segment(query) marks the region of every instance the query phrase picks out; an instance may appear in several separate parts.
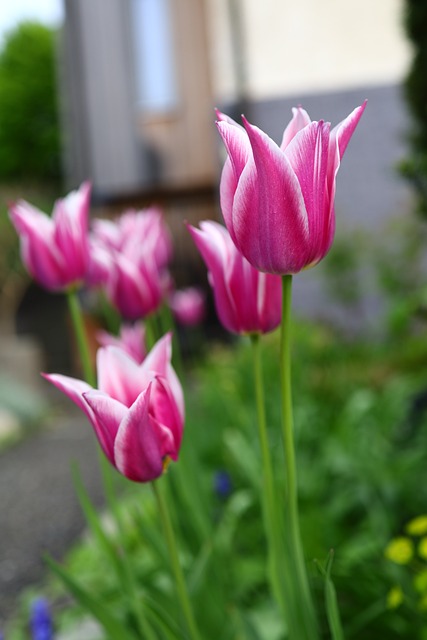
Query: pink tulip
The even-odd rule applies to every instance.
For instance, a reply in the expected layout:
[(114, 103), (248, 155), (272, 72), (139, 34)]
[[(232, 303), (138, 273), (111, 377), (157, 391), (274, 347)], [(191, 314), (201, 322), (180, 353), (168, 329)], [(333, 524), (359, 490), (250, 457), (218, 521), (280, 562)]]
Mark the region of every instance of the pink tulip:
[(115, 221), (103, 220), (94, 220), (91, 238), (91, 257), (87, 283), (91, 286), (103, 286), (110, 301), (127, 321), (132, 321), (142, 318), (157, 310), (165, 296), (170, 281), (166, 266), (171, 256), (171, 241), (160, 210), (155, 207), (140, 211), (127, 211)]
[(94, 234), (90, 234), (89, 241), (89, 263), (85, 281), (86, 286), (90, 288), (96, 288), (105, 286), (108, 281), (111, 272), (113, 268), (114, 258), (112, 252), (103, 245)]
[(177, 460), (181, 444), (184, 418), (184, 405), (182, 389), (171, 363), (171, 335), (167, 334), (157, 342), (141, 365), (122, 350), (114, 346), (99, 348), (97, 356), (98, 390), (84, 382), (67, 376), (55, 374), (43, 374), (47, 379), (63, 392), (86, 414), (92, 425), (98, 440), (107, 458), (118, 471), (131, 480), (139, 482), (147, 482), (159, 477), (170, 459)]
[(125, 320), (132, 321), (143, 318), (157, 310), (161, 304), (164, 295), (165, 281), (164, 274), (160, 273), (156, 265), (149, 261), (136, 263), (126, 255), (116, 251), (112, 257), (105, 287), (107, 295), (111, 302), (117, 309)]
[(227, 230), (221, 225), (212, 221), (204, 221), (200, 223), (201, 230), (187, 226), (207, 266), (209, 273), (209, 280), (213, 290), (216, 309), (221, 322), (226, 329), (232, 332), (240, 334), (264, 333), (274, 330), (281, 322), (281, 280), (279, 276), (262, 273), (253, 268), (250, 264), (236, 248)]
[(137, 363), (142, 363), (147, 354), (145, 346), (145, 329), (143, 325), (139, 323), (134, 325), (122, 325), (119, 335), (119, 337), (102, 330), (97, 332), (96, 336), (99, 343), (102, 347), (111, 346), (115, 346), (120, 348), (133, 358)]
[(195, 287), (189, 287), (182, 290), (178, 290), (172, 293), (170, 300), (170, 305), (173, 315), (179, 323), (185, 326), (195, 326), (201, 323), (205, 316), (205, 295), (201, 290)]
[(334, 201), (336, 177), (342, 156), (366, 106), (366, 102), (330, 131), (330, 124), (322, 121), (312, 122), (306, 112), (300, 107), (293, 109), (293, 118), (285, 130), (281, 146), (277, 146), (266, 134), (243, 118), (244, 128), (219, 112), (217, 125), (227, 150), (228, 156), (222, 173), (220, 191), (221, 206), (225, 223), (236, 246), (255, 268), (268, 273), (285, 274), (295, 274), (318, 263), (328, 252), (332, 244), (335, 227)]
[(85, 278), (89, 262), (88, 219), (91, 185), (86, 182), (80, 188), (55, 203), (52, 217), (48, 216), (22, 199), (10, 207), (10, 218), (21, 240), (21, 254), (23, 263), (30, 274), (40, 285), (49, 290), (56, 291), (62, 291), (74, 286), (82, 284)]
[(105, 247), (125, 254), (137, 263), (140, 259), (154, 261), (160, 271), (170, 262), (172, 254), (172, 244), (169, 232), (164, 222), (161, 210), (154, 206), (140, 211), (130, 210), (125, 212), (115, 220), (95, 220), (93, 224), (94, 233), (99, 242), (103, 243)]

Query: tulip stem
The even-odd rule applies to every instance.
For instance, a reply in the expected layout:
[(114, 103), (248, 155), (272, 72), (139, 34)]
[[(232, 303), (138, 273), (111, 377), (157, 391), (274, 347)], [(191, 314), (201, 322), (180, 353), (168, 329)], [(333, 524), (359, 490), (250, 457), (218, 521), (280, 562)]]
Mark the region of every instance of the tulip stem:
[(165, 491), (159, 485), (157, 481), (151, 483), (157, 503), (170, 557), (171, 565), (175, 580), (178, 595), (187, 625), (191, 640), (201, 640), (201, 638), (195, 620), (182, 569), (180, 564), (177, 546), (168, 507), (166, 503)]
[(312, 640), (318, 637), (316, 620), (312, 598), (309, 587), (301, 540), (298, 507), (296, 461), (295, 456), (291, 380), (291, 313), (292, 275), (283, 275), (282, 280), (282, 316), (280, 350), (280, 369), (282, 413), (282, 427), (286, 472), (287, 509), (286, 514), (286, 526), (289, 557), (293, 564), (293, 571), (295, 582), (296, 596), (299, 600), (298, 615), (304, 628), (301, 628), (299, 638), (306, 638)]
[[(70, 289), (67, 293), (67, 299), (83, 370), (84, 376), (87, 383), (94, 387), (96, 386), (96, 378), (94, 370), (92, 366), (89, 346), (83, 320), (83, 317), (76, 290)], [(113, 486), (112, 470), (103, 453), (98, 446), (99, 458), (104, 487), (108, 501), (116, 520), (119, 535), (124, 541), (124, 533), (120, 514), (118, 509)], [(135, 582), (135, 576), (131, 571), (126, 553), (124, 553), (122, 560), (131, 594), (131, 601), (135, 617), (143, 637), (154, 639), (153, 633), (142, 613), (139, 606)]]
[(180, 344), (177, 326), (169, 305), (165, 303), (160, 310), (159, 315), (161, 319), (163, 330), (163, 332), (170, 331), (172, 332), (173, 348), (173, 352), (172, 361), (178, 376), (182, 380), (184, 376), (184, 370), (182, 360), (181, 346)]
[(151, 350), (154, 345), (158, 339), (153, 316), (151, 313), (150, 315), (146, 316), (144, 320), (146, 341), (147, 350)]
[(75, 335), (85, 380), (89, 384), (94, 387), (96, 386), (96, 378), (92, 365), (90, 351), (86, 331), (84, 325), (83, 317), (76, 290), (70, 288), (67, 292), (67, 300)]
[(284, 591), (281, 577), (286, 570), (281, 567), (280, 559), (282, 555), (281, 548), (279, 522), (277, 516), (278, 512), (276, 491), (275, 487), (272, 461), (269, 443), (265, 407), (265, 399), (261, 351), (261, 342), (259, 334), (251, 334), (253, 361), (254, 383), (257, 411), (258, 434), (261, 452), (263, 488), (262, 494), (263, 504), (264, 528), (268, 542), (270, 578), (279, 604), (286, 617), (288, 617), (286, 604), (288, 600)]

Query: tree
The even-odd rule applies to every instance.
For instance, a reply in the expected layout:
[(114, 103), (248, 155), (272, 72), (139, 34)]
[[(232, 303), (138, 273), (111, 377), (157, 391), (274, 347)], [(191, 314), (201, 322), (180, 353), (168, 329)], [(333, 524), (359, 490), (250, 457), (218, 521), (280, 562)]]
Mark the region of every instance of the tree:
[(59, 114), (56, 80), (55, 55), (55, 31), (41, 24), (33, 22), (23, 22), (7, 35), (4, 46), (0, 54), (0, 180), (9, 179), (30, 179), (46, 181), (59, 180), (62, 172), (61, 160)]

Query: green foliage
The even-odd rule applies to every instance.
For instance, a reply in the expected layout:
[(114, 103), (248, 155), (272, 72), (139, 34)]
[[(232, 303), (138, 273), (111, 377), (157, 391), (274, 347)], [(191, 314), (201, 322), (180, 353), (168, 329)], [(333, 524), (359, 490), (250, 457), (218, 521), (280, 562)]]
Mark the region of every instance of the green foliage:
[(60, 179), (61, 175), (60, 136), (55, 64), (55, 34), (50, 28), (34, 22), (24, 22), (7, 35), (0, 57), (0, 179), (28, 179), (48, 181)]
[(406, 0), (405, 17), (404, 21), (407, 34), (412, 41), (414, 49), (414, 55), (411, 67), (405, 83), (405, 91), (408, 104), (414, 119), (411, 136), (412, 155), (404, 161), (401, 166), (402, 173), (413, 183), (419, 198), (419, 210), (423, 216), (427, 216), (427, 5), (424, 0)]
[[(405, 522), (425, 511), (427, 490), (423, 482), (427, 444), (427, 412), (412, 413), (417, 392), (424, 389), (427, 343), (424, 337), (378, 345), (366, 342), (347, 343), (331, 330), (300, 322), (295, 328), (293, 380), (302, 532), (324, 638), (330, 638), (327, 620), (332, 621), (335, 637), (340, 638), (339, 608), (345, 639), (361, 640), (420, 639), (427, 626), (426, 612), (412, 610), (406, 603), (395, 609), (387, 609), (387, 595), (398, 580), (384, 552), (390, 540), (400, 533)], [(260, 457), (257, 444), (250, 344), (244, 339), (232, 348), (212, 347), (208, 360), (194, 369), (187, 390), (187, 418), (185, 438), (179, 462), (170, 466), (166, 478), (171, 515), (181, 551), (181, 561), (203, 637), (229, 639), (285, 640), (278, 611), (269, 598), (259, 490), (260, 478)], [(123, 522), (115, 515), (104, 525), (109, 540), (102, 539), (94, 515), (80, 487), (78, 492), (95, 536), (71, 554), (66, 567), (86, 592), (101, 602), (121, 621), (132, 618), (132, 601), (123, 588), (121, 570), (110, 557), (116, 552), (118, 561), (128, 554), (148, 620), (160, 637), (174, 637), (176, 623), (182, 629), (179, 606), (176, 602), (166, 547), (160, 533), (161, 525), (150, 489), (126, 482), (119, 505)], [(264, 370), (269, 383), (266, 402), (272, 452), (278, 477), (283, 477), (277, 353), (277, 335), (265, 339)], [(49, 592), (56, 603), (56, 620), (70, 623), (82, 616), (81, 606), (66, 604), (64, 615), (59, 614), (64, 594), (57, 585)], [(216, 470), (226, 469), (232, 477), (233, 490), (229, 497), (219, 497), (213, 489)], [(315, 566), (325, 565), (325, 575), (320, 575)], [(330, 549), (334, 549), (334, 563), (332, 571)]]
[(364, 236), (355, 232), (350, 233), (348, 232), (336, 238), (327, 260), (322, 263), (322, 271), (328, 292), (336, 302), (346, 308), (351, 309), (358, 310), (362, 300), (364, 291), (362, 287), (360, 273), (360, 266), (366, 262), (366, 247), (367, 241)]

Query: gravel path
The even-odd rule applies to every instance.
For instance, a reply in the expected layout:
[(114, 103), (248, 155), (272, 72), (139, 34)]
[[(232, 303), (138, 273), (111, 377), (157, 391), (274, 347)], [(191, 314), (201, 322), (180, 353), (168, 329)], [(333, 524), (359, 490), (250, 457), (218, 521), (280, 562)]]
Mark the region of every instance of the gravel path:
[(71, 477), (71, 462), (77, 462), (89, 493), (97, 505), (102, 505), (102, 491), (94, 436), (90, 426), (80, 413), (74, 412), (67, 417), (60, 417), (49, 429), (39, 433), (0, 454), (0, 538), (1, 542), (0, 559), (0, 628), (11, 614), (21, 588), (39, 580), (45, 572), (42, 556), (46, 552), (60, 559), (85, 526), (75, 494)]

